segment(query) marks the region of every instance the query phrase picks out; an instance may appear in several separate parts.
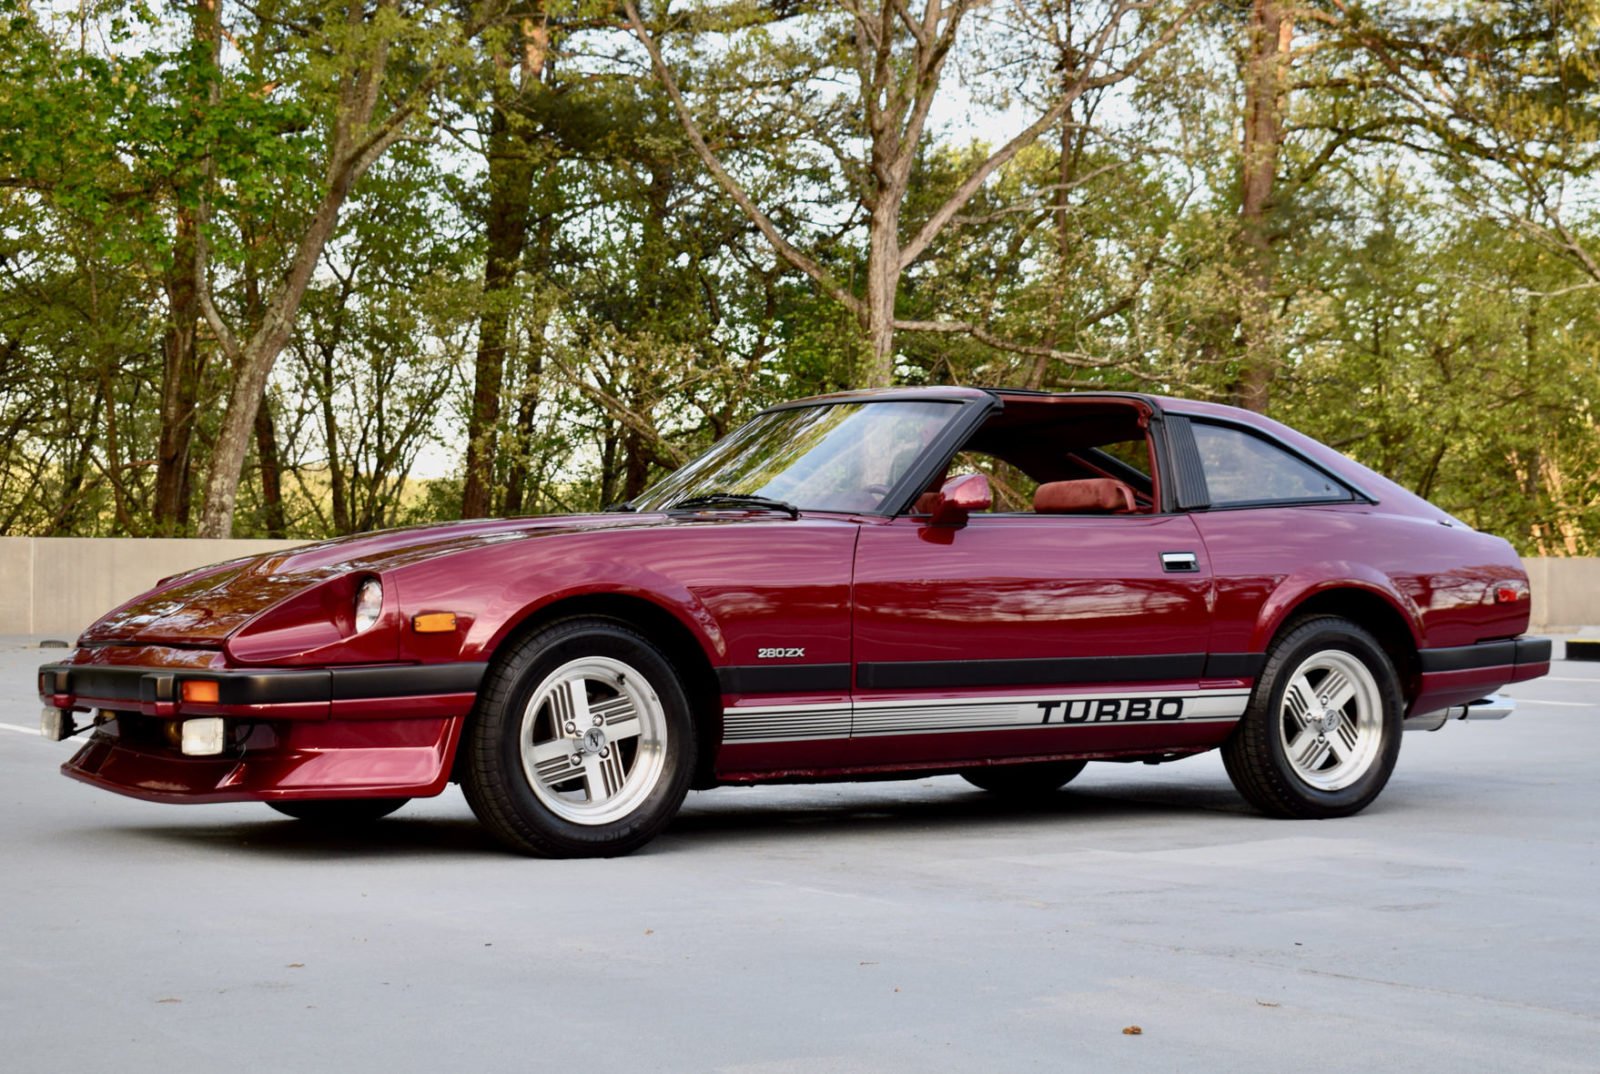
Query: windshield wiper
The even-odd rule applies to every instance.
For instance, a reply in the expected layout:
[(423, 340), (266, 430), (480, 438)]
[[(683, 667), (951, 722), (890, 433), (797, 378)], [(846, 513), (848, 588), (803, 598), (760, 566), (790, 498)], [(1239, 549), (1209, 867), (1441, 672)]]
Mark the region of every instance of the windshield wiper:
[(785, 501), (754, 495), (725, 492), (713, 492), (681, 499), (668, 506), (667, 510), (672, 511), (704, 507), (727, 506), (747, 506), (785, 512), (793, 519), (798, 519), (800, 512), (798, 507)]
[(602, 513), (619, 513), (634, 512), (637, 510), (630, 501), (621, 501), (605, 506)]

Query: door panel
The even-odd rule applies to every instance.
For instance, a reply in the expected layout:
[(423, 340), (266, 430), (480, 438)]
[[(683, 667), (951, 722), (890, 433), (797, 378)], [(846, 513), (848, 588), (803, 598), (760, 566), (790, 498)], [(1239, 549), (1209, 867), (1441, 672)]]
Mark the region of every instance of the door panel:
[(911, 517), (863, 527), (858, 543), (853, 593), (855, 686), (852, 731), (857, 753), (884, 765), (948, 762), (992, 756), (1045, 756), (1202, 748), (1220, 739), (1245, 706), (1239, 691), (1197, 694), (1208, 652), (1211, 573), (1200, 538), (1189, 516), (1045, 516), (975, 514), (964, 527), (934, 527)]

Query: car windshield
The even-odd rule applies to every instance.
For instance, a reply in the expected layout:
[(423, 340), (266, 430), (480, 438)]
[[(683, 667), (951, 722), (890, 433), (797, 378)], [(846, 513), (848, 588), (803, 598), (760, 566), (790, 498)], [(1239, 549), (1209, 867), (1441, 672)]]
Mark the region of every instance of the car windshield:
[(766, 498), (806, 510), (865, 512), (878, 510), (888, 494), (961, 408), (957, 403), (918, 401), (887, 401), (790, 407), (764, 413), (631, 502), (637, 511), (663, 510), (685, 500), (703, 497)]

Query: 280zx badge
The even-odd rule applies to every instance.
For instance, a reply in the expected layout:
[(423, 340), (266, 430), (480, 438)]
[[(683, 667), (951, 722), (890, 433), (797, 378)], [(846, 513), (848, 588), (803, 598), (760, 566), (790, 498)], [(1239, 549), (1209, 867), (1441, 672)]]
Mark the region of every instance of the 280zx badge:
[(757, 659), (782, 659), (803, 658), (806, 650), (802, 647), (764, 647), (758, 649)]

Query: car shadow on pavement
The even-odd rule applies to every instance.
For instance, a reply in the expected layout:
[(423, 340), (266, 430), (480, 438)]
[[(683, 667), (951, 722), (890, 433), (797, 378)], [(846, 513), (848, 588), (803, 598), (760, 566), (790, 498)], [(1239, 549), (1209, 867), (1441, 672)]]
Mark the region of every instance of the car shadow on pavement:
[(1034, 799), (1007, 799), (956, 784), (934, 788), (910, 785), (907, 792), (897, 796), (894, 783), (855, 786), (838, 800), (813, 804), (798, 802), (791, 797), (741, 801), (743, 788), (720, 789), (693, 798), (668, 829), (668, 836), (681, 836), (695, 842), (779, 838), (800, 828), (808, 834), (837, 831), (842, 835), (890, 832), (899, 828), (911, 834), (968, 834), (977, 837), (999, 826), (1014, 832), (1019, 827), (1071, 824), (1090, 830), (1144, 819), (1230, 816), (1261, 819), (1228, 787), (1194, 786), (1143, 788), (1129, 784), (1112, 787), (1069, 787)]
[(230, 823), (126, 826), (99, 830), (97, 842), (120, 838), (134, 838), (198, 849), (309, 861), (358, 858), (377, 859), (452, 852), (473, 857), (505, 851), (468, 813), (458, 817), (406, 817), (402, 814), (362, 826), (324, 827), (283, 817)]
[[(756, 841), (779, 843), (792, 838), (875, 836), (899, 833), (910, 838), (1022, 834), (1033, 827), (1069, 825), (1081, 835), (1103, 834), (1131, 823), (1235, 820), (1254, 823), (1273, 823), (1247, 806), (1228, 785), (1207, 782), (1142, 786), (1133, 781), (1068, 787), (1034, 799), (1006, 799), (953, 782), (909, 781), (784, 787), (726, 787), (693, 794), (662, 836), (638, 852), (675, 854)], [(362, 826), (335, 828), (270, 816), (242, 821), (131, 825), (79, 830), (83, 838), (102, 847), (135, 839), (191, 848), (303, 861), (391, 858), (447, 854), (477, 857), (509, 853), (458, 803), (459, 813), (407, 816), (405, 812)]]

